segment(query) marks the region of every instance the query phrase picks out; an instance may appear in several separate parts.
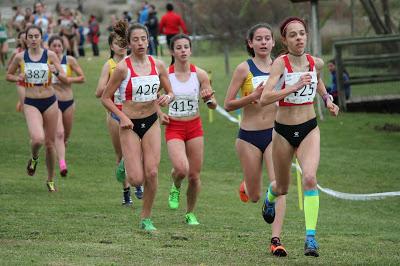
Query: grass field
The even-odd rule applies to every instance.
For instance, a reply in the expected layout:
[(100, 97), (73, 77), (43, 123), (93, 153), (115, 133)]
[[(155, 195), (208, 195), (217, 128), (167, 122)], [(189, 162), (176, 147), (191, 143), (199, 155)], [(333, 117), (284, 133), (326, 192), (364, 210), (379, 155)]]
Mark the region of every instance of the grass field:
[[(375, 201), (345, 201), (322, 194), (317, 236), (320, 246), (320, 258), (311, 258), (303, 256), (304, 214), (298, 209), (295, 181), (289, 192), (286, 217), (282, 239), (289, 253), (287, 258), (274, 258), (267, 251), (271, 231), (261, 217), (261, 204), (245, 204), (240, 202), (237, 191), (242, 176), (234, 148), (234, 143), (238, 127), (216, 113), (214, 123), (208, 123), (206, 109), (202, 109), (205, 134), (205, 160), (202, 175), (202, 190), (196, 212), (201, 225), (197, 227), (189, 227), (184, 224), (185, 204), (186, 196), (182, 196), (180, 210), (170, 211), (167, 206), (168, 190), (171, 183), (169, 175), (171, 168), (164, 143), (159, 173), (159, 188), (153, 212), (153, 220), (159, 231), (154, 235), (145, 234), (138, 229), (141, 202), (135, 199), (133, 208), (121, 207), (121, 188), (114, 178), (114, 156), (105, 123), (105, 110), (94, 96), (94, 92), (101, 66), (105, 60), (105, 53), (103, 58), (79, 60), (86, 74), (87, 82), (83, 85), (75, 87), (75, 98), (77, 103), (75, 124), (68, 148), (69, 177), (56, 179), (60, 192), (49, 194), (45, 186), (45, 173), (44, 152), (42, 148), (37, 174), (33, 177), (27, 176), (25, 170), (26, 162), (30, 155), (27, 129), (22, 115), (14, 111), (17, 97), (14, 85), (4, 81), (4, 69), (0, 74), (0, 265), (147, 265), (151, 264), (172, 265), (256, 265), (317, 264), (400, 265), (400, 197)], [(321, 161), (318, 173), (320, 185), (338, 191), (352, 193), (370, 193), (392, 191), (400, 191), (400, 132), (390, 132), (375, 130), (386, 123), (400, 124), (400, 115), (362, 114), (347, 113), (318, 123), (321, 129)], [(221, 105), (230, 79), (224, 76), (223, 57), (193, 58), (198, 65), (213, 72), (213, 83)], [(232, 66), (245, 59), (244, 55), (232, 58)]]

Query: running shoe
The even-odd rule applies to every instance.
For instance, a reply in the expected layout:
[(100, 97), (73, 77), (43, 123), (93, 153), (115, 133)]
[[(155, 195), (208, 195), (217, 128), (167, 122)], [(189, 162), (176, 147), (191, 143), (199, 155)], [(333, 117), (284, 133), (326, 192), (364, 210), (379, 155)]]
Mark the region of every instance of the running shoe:
[(318, 252), (319, 246), (314, 236), (307, 236), (305, 241), (304, 250), (304, 255), (306, 256), (310, 256), (319, 257), (319, 253)]
[(68, 172), (67, 168), (62, 169), (60, 170), (60, 174), (62, 177), (66, 177)]
[(243, 180), (240, 185), (239, 191), (240, 199), (241, 201), (246, 203), (247, 201), (248, 203), (249, 198), (246, 193), (245, 190), (245, 183)]
[(56, 189), (54, 181), (47, 181), (46, 184), (49, 192), (56, 192)]
[(33, 176), (35, 173), (38, 162), (38, 159), (34, 160), (36, 159), (30, 158), (32, 159), (29, 159), (27, 167), (27, 173), (29, 176)]
[(287, 252), (283, 245), (281, 244), (280, 239), (281, 238), (275, 237), (274, 237), (271, 239), (270, 250), (272, 254), (273, 255), (279, 257), (283, 257), (287, 256)]
[[(268, 224), (272, 224), (274, 222), (275, 214), (275, 202), (270, 202), (268, 201), (268, 197), (267, 195), (263, 204), (262, 211), (262, 215), (264, 219)], [(268, 190), (267, 193), (268, 195)]]
[(135, 189), (135, 195), (137, 199), (142, 199), (143, 197), (143, 186), (136, 186)]
[(157, 230), (153, 224), (153, 223), (150, 218), (144, 218), (146, 219), (142, 219), (140, 223), (140, 229), (142, 229), (148, 232), (154, 231)]
[(200, 224), (197, 219), (195, 215), (193, 214), (195, 213), (189, 212), (191, 213), (187, 213), (185, 216), (185, 218), (186, 224), (191, 225), (198, 225)]
[(123, 183), (125, 181), (126, 175), (124, 163), (124, 162), (123, 158), (118, 165), (116, 169), (116, 177), (117, 181)]
[(178, 209), (179, 205), (180, 191), (179, 189), (175, 187), (174, 183), (173, 183), (170, 190), (168, 202), (169, 202), (169, 208), (172, 209)]
[(125, 206), (129, 206), (133, 204), (133, 202), (131, 198), (130, 191), (129, 187), (128, 189), (123, 191), (123, 196), (122, 205)]

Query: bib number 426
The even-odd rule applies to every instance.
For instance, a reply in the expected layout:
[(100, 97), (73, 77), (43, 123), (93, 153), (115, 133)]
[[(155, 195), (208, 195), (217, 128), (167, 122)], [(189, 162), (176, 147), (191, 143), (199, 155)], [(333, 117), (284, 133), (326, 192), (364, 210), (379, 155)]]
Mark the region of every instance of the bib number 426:
[(137, 95), (153, 95), (157, 93), (158, 85), (159, 84), (154, 84), (151, 86), (147, 84), (143, 85), (145, 86), (139, 85), (139, 86), (136, 92)]

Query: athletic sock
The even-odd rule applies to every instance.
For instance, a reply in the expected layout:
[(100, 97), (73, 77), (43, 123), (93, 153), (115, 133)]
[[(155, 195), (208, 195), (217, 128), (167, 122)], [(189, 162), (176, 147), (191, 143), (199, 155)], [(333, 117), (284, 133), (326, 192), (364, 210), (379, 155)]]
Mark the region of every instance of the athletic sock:
[(319, 193), (318, 189), (311, 189), (313, 190), (308, 190), (304, 191), (304, 209), (306, 228), (306, 235), (309, 236), (315, 236), (318, 217), (319, 205)]
[(269, 203), (270, 202), (275, 202), (275, 201), (277, 197), (277, 195), (274, 191), (273, 193), (272, 186), (272, 182), (269, 186), (268, 191), (268, 195), (267, 195)]
[(60, 169), (65, 169), (66, 168), (66, 164), (65, 160), (61, 160), (60, 159), (59, 164)]

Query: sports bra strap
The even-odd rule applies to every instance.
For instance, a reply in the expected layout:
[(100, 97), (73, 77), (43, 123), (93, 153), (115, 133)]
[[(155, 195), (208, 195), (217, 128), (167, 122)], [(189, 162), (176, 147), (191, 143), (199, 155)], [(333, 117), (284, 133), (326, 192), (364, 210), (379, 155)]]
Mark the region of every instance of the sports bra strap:
[(313, 58), (310, 54), (306, 54), (307, 59), (309, 63), (309, 69), (310, 67), (309, 71), (313, 71), (314, 69), (315, 63)]
[(285, 55), (281, 58), (283, 58), (286, 69), (287, 69), (288, 73), (292, 73), (293, 71), (289, 61), (289, 59), (287, 55)]
[(173, 64), (169, 66), (168, 70), (169, 74), (174, 73), (174, 64)]
[(156, 64), (152, 56), (149, 55), (148, 57), (151, 64), (151, 71), (150, 75), (154, 75), (158, 73), (156, 68)]

